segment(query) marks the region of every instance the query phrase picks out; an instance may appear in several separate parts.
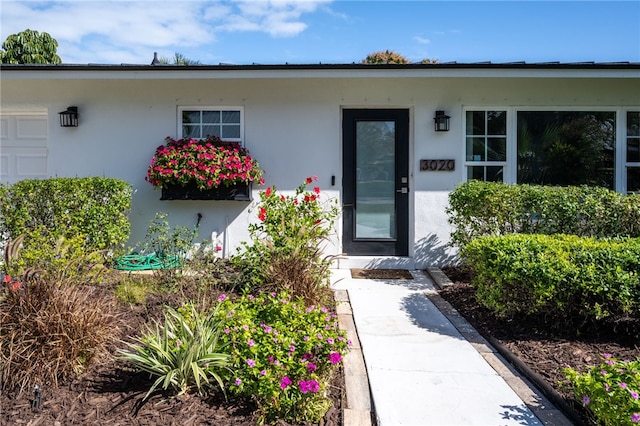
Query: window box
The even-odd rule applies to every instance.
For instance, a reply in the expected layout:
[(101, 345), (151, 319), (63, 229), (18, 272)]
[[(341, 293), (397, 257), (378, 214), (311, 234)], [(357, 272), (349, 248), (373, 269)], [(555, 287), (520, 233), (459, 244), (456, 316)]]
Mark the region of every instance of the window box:
[(228, 200), (251, 201), (251, 184), (256, 181), (263, 185), (263, 173), (258, 164), (249, 154), (248, 150), (235, 142), (225, 142), (214, 136), (210, 136), (201, 140), (185, 138), (178, 140), (167, 138), (167, 143), (158, 147), (148, 167), (146, 180), (156, 188), (162, 190), (161, 200)]
[(184, 186), (176, 185), (168, 185), (162, 188), (162, 194), (160, 200), (220, 200), (243, 201), (251, 202), (252, 198), (251, 183), (239, 183), (233, 185), (204, 189), (200, 189), (193, 184)]

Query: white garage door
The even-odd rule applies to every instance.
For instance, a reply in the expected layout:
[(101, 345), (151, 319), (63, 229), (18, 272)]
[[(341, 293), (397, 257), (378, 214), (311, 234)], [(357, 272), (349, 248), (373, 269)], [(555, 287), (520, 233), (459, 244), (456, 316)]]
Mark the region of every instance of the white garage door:
[(11, 184), (26, 178), (44, 178), (48, 177), (47, 162), (48, 151), (47, 146), (47, 112), (43, 110), (30, 112), (0, 112), (0, 182)]

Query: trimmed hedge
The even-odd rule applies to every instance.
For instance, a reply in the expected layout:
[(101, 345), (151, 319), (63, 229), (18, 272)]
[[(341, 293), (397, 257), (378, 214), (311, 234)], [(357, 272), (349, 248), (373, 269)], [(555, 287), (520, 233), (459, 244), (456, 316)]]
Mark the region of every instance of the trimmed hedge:
[(125, 181), (113, 178), (89, 177), (87, 178), (74, 178), (28, 179), (20, 181), (10, 186), (0, 185), (0, 230), (4, 238), (14, 239), (22, 234), (36, 233), (50, 241), (54, 241), (61, 237), (72, 239), (83, 238), (84, 248), (89, 251), (102, 250), (115, 250), (123, 248), (129, 236), (130, 224), (127, 216), (131, 205), (132, 187)]
[(555, 317), (571, 317), (575, 315), (585, 318), (601, 318), (612, 315), (640, 316), (640, 239), (634, 238), (602, 239), (569, 235), (535, 235), (513, 234), (502, 236), (485, 236), (476, 238), (466, 244), (461, 254), (474, 273), (472, 284), (476, 289), (478, 301), (501, 317), (512, 317), (516, 315), (545, 314)]
[(518, 185), (477, 181), (468, 181), (449, 194), (448, 221), (454, 228), (451, 237), (452, 244), (462, 248), (474, 238), (483, 235), (504, 235), (513, 233), (536, 234), (570, 234), (582, 236), (607, 237), (623, 236), (636, 237), (640, 236), (640, 194), (624, 195), (604, 188), (583, 186), (565, 187)]

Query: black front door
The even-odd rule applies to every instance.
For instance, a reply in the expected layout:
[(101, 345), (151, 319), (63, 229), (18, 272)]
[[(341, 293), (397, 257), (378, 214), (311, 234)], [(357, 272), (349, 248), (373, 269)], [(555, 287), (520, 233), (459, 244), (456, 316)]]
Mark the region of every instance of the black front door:
[(371, 255), (408, 256), (409, 182), (409, 109), (344, 109), (343, 117), (343, 252), (348, 255)]

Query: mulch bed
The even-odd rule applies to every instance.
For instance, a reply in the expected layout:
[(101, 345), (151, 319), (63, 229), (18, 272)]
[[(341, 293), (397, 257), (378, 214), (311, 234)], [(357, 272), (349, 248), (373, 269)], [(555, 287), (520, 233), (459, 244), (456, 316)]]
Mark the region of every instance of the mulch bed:
[(454, 284), (440, 291), (440, 295), (446, 300), (478, 330), (487, 339), (493, 337), (556, 391), (581, 416), (586, 425), (591, 421), (566, 386), (567, 381), (563, 372), (564, 367), (569, 366), (580, 371), (585, 371), (588, 367), (602, 363), (604, 353), (610, 353), (616, 358), (624, 360), (640, 359), (640, 319), (614, 318), (598, 323), (584, 324), (573, 318), (555, 319), (540, 317), (521, 317), (506, 319), (498, 319), (487, 309), (479, 305), (475, 297), (475, 292), (470, 283), (471, 275), (457, 268), (442, 268), (444, 272)]
[[(143, 426), (172, 425), (181, 426), (209, 425), (224, 426), (255, 426), (258, 422), (255, 404), (251, 401), (235, 399), (230, 396), (227, 400), (219, 393), (211, 395), (185, 395), (178, 398), (159, 393), (152, 394), (146, 401), (142, 401), (153, 382), (146, 373), (135, 373), (122, 364), (112, 359), (106, 359), (100, 365), (96, 365), (71, 382), (62, 384), (57, 388), (42, 387), (42, 395), (40, 409), (32, 408), (33, 390), (20, 394), (5, 392), (0, 393), (0, 425), (59, 426), (76, 425)], [(169, 294), (152, 296), (145, 305), (131, 306), (123, 304), (122, 314), (128, 335), (137, 335), (137, 331), (148, 320), (159, 316), (165, 303), (175, 306), (185, 295)], [(344, 399), (344, 370), (339, 369), (331, 384), (330, 395), (333, 405), (318, 426), (338, 426), (342, 424), (342, 403)], [(278, 426), (312, 426), (306, 423), (300, 425), (278, 420)]]
[[(258, 422), (254, 404), (249, 401), (226, 400), (220, 395), (199, 396), (189, 395), (174, 398), (159, 394), (153, 395), (143, 403), (142, 399), (151, 385), (148, 375), (132, 373), (110, 361), (86, 373), (79, 379), (55, 389), (43, 389), (41, 409), (31, 409), (33, 394), (24, 394), (18, 398), (7, 395), (0, 396), (0, 406), (2, 410), (0, 424), (13, 425), (103, 425), (118, 426), (122, 425), (145, 426), (169, 425), (192, 426), (198, 425), (237, 426), (255, 426)], [(335, 377), (331, 394), (334, 404), (320, 424), (322, 426), (338, 426), (342, 424), (341, 402), (342, 402), (343, 377), (341, 373)], [(294, 426), (290, 422), (278, 421), (277, 426)]]

